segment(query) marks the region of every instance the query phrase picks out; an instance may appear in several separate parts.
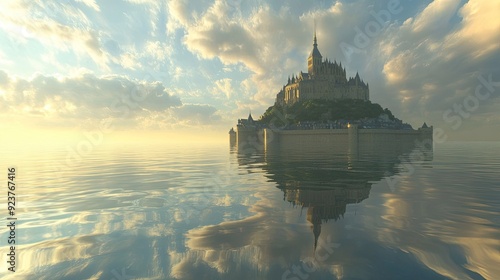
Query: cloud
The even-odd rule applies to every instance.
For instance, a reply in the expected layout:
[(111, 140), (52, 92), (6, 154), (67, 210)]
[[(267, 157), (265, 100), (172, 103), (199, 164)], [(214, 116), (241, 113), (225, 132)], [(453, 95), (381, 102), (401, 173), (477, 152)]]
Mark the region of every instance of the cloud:
[(214, 95), (217, 95), (222, 93), (223, 95), (224, 96), (229, 99), (233, 95), (235, 90), (234, 89), (232, 86), (232, 80), (229, 78), (225, 78), (223, 79), (222, 79), (215, 81), (215, 85), (213, 89)]
[(182, 122), (186, 125), (191, 125), (198, 126), (196, 125), (215, 124), (221, 117), (215, 114), (217, 110), (215, 107), (209, 105), (199, 104), (185, 104), (184, 106), (172, 108), (171, 110), (173, 118), (176, 122)]
[(84, 73), (77, 76), (59, 78), (59, 77), (39, 75), (30, 80), (10, 77), (4, 71), (0, 71), (1, 84), (0, 89), (3, 93), (0, 98), (4, 113), (14, 114), (20, 112), (29, 115), (36, 115), (63, 121), (75, 120), (74, 122), (91, 119), (97, 120), (109, 117), (118, 117), (122, 119), (132, 119), (138, 115), (154, 112), (162, 112), (169, 108), (183, 105), (179, 98), (168, 93), (164, 85), (158, 82), (150, 82), (134, 80), (121, 76), (107, 76), (97, 77), (92, 74)]
[[(60, 3), (55, 3), (36, 1), (31, 1), (27, 2), (19, 2), (4, 4), (0, 8), (0, 14), (2, 17), (4, 26), (12, 26), (6, 30), (16, 37), (16, 30), (23, 30), (23, 35), (30, 39), (36, 39), (46, 46), (54, 47), (63, 51), (75, 51), (76, 54), (83, 55), (89, 55), (95, 63), (105, 68), (110, 59), (101, 47), (99, 39), (99, 32), (91, 28), (91, 22), (85, 14), (75, 6), (67, 5)], [(85, 4), (96, 4), (92, 1), (85, 1)]]
[[(422, 71), (421, 67), (415, 66), (437, 66), (448, 66), (449, 62), (453, 61), (461, 63), (460, 68), (465, 67), (469, 64), (481, 64), (486, 56), (498, 54), (500, 47), (500, 33), (493, 30), (500, 30), (500, 21), (493, 11), (500, 9), (500, 3), (479, 1), (468, 1), (456, 14), (458, 1), (435, 1), (429, 4), (414, 20), (410, 18), (393, 33), (388, 36), (386, 43), (382, 45), (388, 52), (389, 59), (399, 59), (402, 52), (412, 52), (408, 58), (400, 61), (413, 71), (408, 74), (419, 73), (428, 74), (428, 71)], [(460, 16), (463, 20), (453, 28), (448, 25), (452, 16)], [(488, 24), (484, 25), (484, 20), (488, 20)], [(392, 75), (390, 71), (385, 75)], [(389, 64), (395, 61), (389, 60)], [(449, 70), (453, 70), (452, 66)]]
[[(500, 33), (493, 30), (500, 30), (500, 20), (493, 14), (500, 9), (500, 3), (494, 2), (472, 0), (462, 5), (458, 1), (444, 0), (432, 2), (411, 18), (406, 19), (402, 24), (395, 22), (387, 32), (381, 34), (373, 48), (369, 50), (371, 57), (367, 60), (371, 97), (382, 101), (386, 104), (405, 120), (418, 124), (427, 121), (441, 127), (449, 128), (449, 124), (443, 121), (443, 113), (457, 104), (461, 104), (470, 95), (474, 95), (475, 89), (480, 83), (478, 75), (488, 76), (492, 73), (495, 81), (500, 73), (492, 61), (498, 61), (500, 57)], [(487, 102), (482, 102), (478, 109), (474, 111), (474, 118), (463, 119), (472, 126), (483, 124), (487, 115), (500, 101), (493, 94)], [(483, 23), (487, 20), (488, 24)]]
[(168, 20), (166, 25), (168, 33), (173, 33), (177, 29), (196, 24), (200, 18), (202, 14), (206, 12), (210, 6), (214, 4), (213, 1), (207, 0), (191, 1), (193, 0), (172, 0), (168, 2), (167, 10), (168, 12)]
[(44, 126), (89, 126), (93, 127), (105, 120), (112, 120), (114, 126), (127, 129), (176, 129), (197, 128), (217, 126), (222, 119), (220, 113), (216, 107), (204, 104), (183, 104), (178, 96), (171, 94), (167, 88), (160, 82), (130, 79), (124, 76), (110, 75), (98, 77), (85, 72), (74, 76), (60, 77), (38, 75), (29, 80), (9, 76), (6, 72), (0, 70), (0, 108), (4, 114), (15, 115), (29, 122)]
[(498, 54), (500, 47), (500, 19), (497, 12), (500, 10), (500, 2), (496, 1), (468, 1), (460, 10), (460, 14), (463, 19), (458, 31), (449, 35), (445, 40), (447, 48), (459, 48), (461, 43), (469, 47), (466, 49), (473, 51), (470, 56), (473, 58), (482, 58), (494, 53)]
[(144, 50), (150, 55), (151, 55), (154, 60), (158, 60), (162, 61), (167, 59), (173, 52), (173, 49), (171, 45), (168, 45), (159, 41), (149, 41), (145, 43), (145, 45)]
[[(187, 49), (200, 58), (210, 60), (215, 58), (219, 60), (225, 65), (243, 65), (252, 72), (250, 80), (254, 85), (252, 94), (241, 94), (251, 99), (256, 99), (258, 103), (268, 103), (273, 99), (272, 95), (279, 89), (280, 85), (273, 72), (282, 70), (270, 67), (268, 65), (279, 65), (283, 55), (282, 51), (287, 45), (284, 26), (301, 26), (289, 16), (289, 11), (283, 9), (280, 16), (276, 17), (275, 13), (266, 3), (244, 17), (234, 7), (225, 1), (217, 1), (210, 5), (205, 11), (197, 12), (187, 9), (191, 4), (185, 1), (172, 1), (170, 7), (170, 12), (176, 22), (169, 25), (183, 27), (186, 31), (183, 42)], [(214, 81), (216, 91), (224, 93), (227, 97), (231, 96), (231, 86), (226, 78)], [(276, 26), (272, 31), (269, 26)], [(249, 103), (255, 102), (248, 99)]]
[(99, 6), (96, 2), (95, 0), (77, 0), (75, 1), (80, 2), (84, 3), (84, 4), (98, 12), (100, 11), (100, 7)]
[[(158, 3), (141, 1), (132, 3), (146, 5), (145, 9), (141, 12), (137, 12), (135, 5), (120, 5), (115, 7), (103, 2), (100, 7), (94, 0), (79, 0), (86, 6), (60, 2), (27, 1), (0, 3), (0, 15), (3, 19), (0, 28), (20, 46), (30, 50), (31, 57), (25, 59), (32, 64), (37, 64), (36, 55), (44, 55), (44, 53), (55, 53), (56, 62), (50, 63), (54, 65), (62, 61), (67, 69), (72, 67), (71, 63), (85, 64), (89, 67), (97, 66), (97, 71), (101, 73), (134, 70), (142, 70), (141, 63), (147, 60), (152, 61), (155, 67), (173, 53), (173, 48), (170, 42), (161, 35), (161, 17), (163, 10)], [(89, 7), (100, 13), (90, 13), (86, 7)], [(113, 14), (108, 13), (113, 9)], [(62, 71), (67, 70), (56, 68)]]
[(428, 33), (425, 35), (431, 34), (436, 31), (442, 30), (444, 26), (448, 25), (451, 18), (456, 12), (459, 6), (460, 2), (459, 0), (437, 0), (430, 3), (415, 19), (413, 23), (413, 32), (418, 33)]
[(181, 26), (186, 26), (190, 24), (189, 10), (187, 8), (187, 3), (184, 1), (178, 1), (174, 0), (168, 2), (168, 9), (171, 19), (167, 24), (167, 30), (172, 33), (175, 29), (180, 27)]
[(212, 128), (217, 126), (221, 119), (220, 112), (214, 106), (203, 104), (183, 104), (182, 106), (172, 107), (162, 111), (150, 112), (147, 114), (142, 114), (137, 116), (134, 121), (139, 125), (137, 126), (144, 129), (161, 130), (176, 130), (178, 129), (183, 130), (187, 129), (200, 131), (204, 129)]

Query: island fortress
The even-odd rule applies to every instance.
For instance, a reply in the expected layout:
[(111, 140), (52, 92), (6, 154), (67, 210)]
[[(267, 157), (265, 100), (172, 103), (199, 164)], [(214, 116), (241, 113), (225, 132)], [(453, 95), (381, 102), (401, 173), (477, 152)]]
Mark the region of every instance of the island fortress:
[(342, 99), (352, 99), (369, 100), (369, 87), (360, 78), (358, 72), (354, 78), (346, 79), (346, 72), (341, 63), (332, 62), (327, 59), (323, 61), (322, 56), (318, 48), (316, 33), (314, 33), (313, 48), (307, 60), (308, 66), (308, 73), (300, 72), (297, 76), (293, 75), (283, 87), (276, 97), (276, 104), (281, 105), (290, 105), (300, 100), (321, 99), (329, 100)]
[[(248, 119), (239, 119), (236, 130), (231, 129), (229, 133), (231, 146), (237, 146), (239, 150), (259, 148), (267, 151), (298, 148), (305, 149), (315, 149), (319, 151), (343, 149), (368, 152), (379, 149), (387, 148), (392, 150), (412, 147), (416, 143), (425, 143), (432, 148), (433, 127), (425, 124), (416, 130), (409, 125), (394, 117), (388, 109), (383, 109), (380, 105), (371, 103), (369, 99), (369, 86), (360, 77), (358, 73), (354, 78), (347, 79), (346, 70), (340, 63), (323, 60), (322, 56), (318, 49), (317, 38), (314, 32), (313, 43), (313, 48), (308, 58), (308, 73), (300, 72), (297, 76), (293, 75), (277, 94), (275, 104), (269, 108), (259, 120), (254, 120), (250, 113)], [(344, 118), (339, 116), (352, 116)]]

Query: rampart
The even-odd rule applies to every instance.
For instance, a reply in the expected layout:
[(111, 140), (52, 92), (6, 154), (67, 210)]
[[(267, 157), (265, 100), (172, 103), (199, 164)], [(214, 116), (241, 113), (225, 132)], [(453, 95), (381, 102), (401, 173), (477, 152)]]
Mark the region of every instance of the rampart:
[(299, 148), (304, 151), (316, 152), (320, 153), (326, 150), (333, 151), (337, 150), (340, 152), (348, 150), (352, 152), (368, 153), (375, 150), (392, 150), (397, 152), (406, 150), (417, 145), (423, 145), (432, 146), (432, 140), (433, 128), (420, 128), (417, 130), (375, 129), (361, 129), (356, 125), (351, 125), (346, 129), (321, 129), (299, 130), (280, 130), (267, 128), (263, 129), (242, 128), (238, 128), (237, 135), (237, 145), (243, 148), (250, 147), (254, 149), (261, 149), (269, 151), (276, 150), (291, 150)]

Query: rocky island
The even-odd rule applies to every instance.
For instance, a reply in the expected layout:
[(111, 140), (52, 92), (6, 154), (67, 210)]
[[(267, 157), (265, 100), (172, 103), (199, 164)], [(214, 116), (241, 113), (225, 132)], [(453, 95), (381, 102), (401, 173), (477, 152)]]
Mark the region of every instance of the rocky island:
[(432, 146), (433, 127), (425, 123), (419, 128), (415, 130), (412, 126), (395, 117), (388, 108), (383, 109), (379, 104), (373, 103), (369, 100), (369, 85), (363, 81), (357, 72), (355, 77), (347, 78), (345, 68), (339, 63), (323, 59), (318, 47), (316, 34), (314, 34), (313, 49), (308, 58), (308, 71), (289, 77), (287, 82), (276, 95), (275, 104), (267, 109), (258, 120), (254, 120), (251, 114), (245, 119), (239, 119), (236, 130), (232, 128), (229, 133), (231, 145), (239, 148), (280, 149), (299, 146), (306, 149), (310, 148), (320, 150), (338, 148), (358, 151), (360, 147), (369, 147), (379, 149), (383, 147), (392, 149), (407, 148), (416, 144)]

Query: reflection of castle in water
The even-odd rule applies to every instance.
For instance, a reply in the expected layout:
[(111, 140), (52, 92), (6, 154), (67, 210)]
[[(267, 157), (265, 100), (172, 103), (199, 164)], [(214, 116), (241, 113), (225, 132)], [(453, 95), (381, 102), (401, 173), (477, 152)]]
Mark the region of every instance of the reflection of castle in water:
[(347, 204), (353, 204), (358, 203), (367, 198), (368, 198), (371, 187), (371, 183), (367, 183), (363, 186), (357, 187), (342, 188), (336, 187), (331, 190), (288, 189), (281, 189), (284, 193), (284, 199), (296, 205), (307, 208), (307, 219), (310, 223), (315, 237), (315, 241), (314, 248), (316, 248), (318, 238), (321, 232), (321, 224), (330, 220), (337, 220), (341, 218), (346, 211)]
[(266, 172), (266, 176), (274, 182), (283, 193), (283, 199), (296, 206), (307, 209), (307, 221), (311, 224), (311, 228), (315, 238), (314, 248), (316, 248), (322, 225), (330, 220), (336, 221), (344, 216), (348, 204), (354, 204), (359, 203), (368, 198), (373, 183), (399, 173), (399, 165), (407, 156), (417, 154), (422, 155), (421, 159), (425, 161), (432, 161), (432, 147), (426, 146), (417, 147), (411, 143), (400, 145), (396, 148), (389, 142), (384, 148), (379, 145), (372, 147), (364, 147), (362, 151), (343, 148), (339, 146), (329, 149), (301, 147), (288, 147), (284, 149), (268, 151), (262, 151), (233, 148), (238, 154), (239, 165), (243, 167), (259, 163)]

